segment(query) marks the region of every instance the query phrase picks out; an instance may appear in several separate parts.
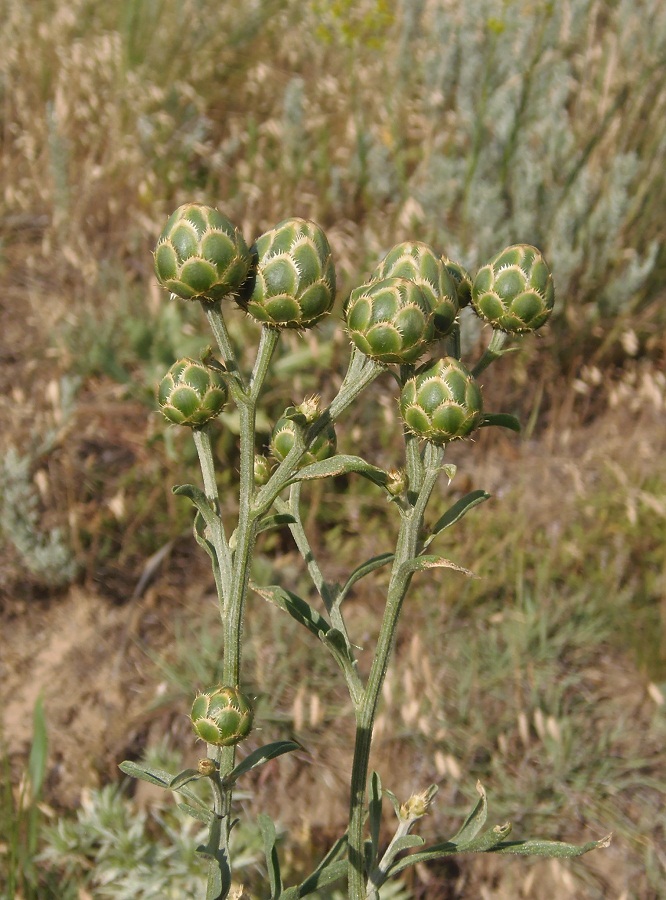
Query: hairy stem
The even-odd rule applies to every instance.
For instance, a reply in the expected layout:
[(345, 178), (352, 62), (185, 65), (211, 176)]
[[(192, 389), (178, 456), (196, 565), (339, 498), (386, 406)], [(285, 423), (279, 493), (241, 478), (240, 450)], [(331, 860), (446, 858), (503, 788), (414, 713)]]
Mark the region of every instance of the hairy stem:
[(395, 641), (396, 629), (403, 601), (413, 574), (405, 570), (404, 564), (415, 558), (426, 506), (436, 482), (443, 458), (443, 449), (430, 444), (426, 446), (422, 484), (410, 511), (404, 515), (400, 528), (387, 596), (387, 601), (372, 665), (362, 700), (356, 711), (356, 738), (351, 780), (349, 831), (348, 893), (350, 900), (365, 900), (365, 869), (363, 849), (363, 830), (366, 788), (374, 722), (379, 698)]

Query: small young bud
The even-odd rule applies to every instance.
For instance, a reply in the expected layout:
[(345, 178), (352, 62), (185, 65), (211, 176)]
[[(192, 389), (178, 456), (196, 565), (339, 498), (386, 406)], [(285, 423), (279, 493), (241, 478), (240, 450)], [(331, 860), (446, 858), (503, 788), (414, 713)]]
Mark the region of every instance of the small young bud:
[(554, 291), (552, 275), (542, 255), (536, 248), (529, 245), (521, 244), (507, 247), (480, 269), (474, 280), (472, 294), (472, 304), (476, 312), (496, 329), (509, 333), (521, 333), (533, 331), (541, 327), (550, 317), (554, 304)]
[(333, 306), (336, 288), (335, 269), (328, 241), (322, 229), (314, 222), (298, 218), (292, 218), (283, 221), (258, 238), (252, 250), (256, 264), (238, 298), (240, 305), (259, 322), (269, 326), (301, 329), (313, 327)]
[(460, 309), (467, 307), (470, 304), (472, 295), (472, 278), (468, 271), (461, 265), (448, 258), (442, 257), (444, 266), (452, 277), (456, 285), (458, 300)]
[(402, 277), (415, 283), (421, 288), (434, 314), (434, 325), (437, 336), (443, 336), (449, 333), (454, 324), (459, 308), (456, 285), (443, 262), (427, 244), (420, 242), (404, 242), (392, 248), (379, 264), (373, 275), (373, 281), (391, 277)]
[(181, 206), (170, 216), (158, 240), (154, 256), (155, 271), (161, 285), (182, 299), (202, 299), (213, 301), (236, 293), (246, 279), (252, 263), (251, 254), (239, 230), (215, 208), (196, 203), (189, 203)]
[(236, 687), (219, 685), (199, 694), (194, 701), (191, 712), (191, 719), (196, 735), (207, 743), (219, 746), (230, 746), (240, 742), (250, 734), (253, 722), (253, 710), (249, 699)]
[(272, 466), (267, 457), (261, 454), (255, 454), (254, 461), (254, 481), (257, 486), (262, 486), (266, 484), (270, 478)]
[(405, 278), (391, 277), (366, 283), (352, 290), (346, 309), (346, 319), (349, 335), (356, 346), (367, 356), (383, 364), (398, 363), (413, 363), (421, 357), (435, 338), (434, 313), (421, 287)]
[(214, 369), (206, 367), (203, 363), (187, 358), (183, 358), (174, 363), (160, 383), (158, 390), (158, 403), (166, 418), (176, 424), (194, 428), (201, 427), (220, 413), (227, 400), (228, 390), (222, 375)]
[(307, 424), (310, 424), (318, 418), (320, 414), (320, 395), (313, 395), (306, 398), (295, 409), (301, 414), (302, 414)]
[(210, 777), (217, 771), (217, 767), (213, 759), (207, 758), (203, 758), (198, 761), (197, 767), (199, 774), (206, 777)]
[(400, 818), (404, 821), (413, 821), (422, 818), (429, 810), (432, 804), (438, 789), (436, 785), (431, 785), (429, 788), (417, 794), (412, 795), (400, 808)]
[(388, 472), (388, 480), (386, 486), (388, 493), (395, 497), (401, 495), (407, 490), (408, 484), (408, 477), (406, 471), (402, 469), (393, 469)]
[(437, 361), (426, 369), (407, 381), (402, 390), (400, 400), (400, 411), (407, 428), (416, 436), (441, 445), (468, 435), (480, 424), (482, 412), (482, 397), (477, 383), (465, 365), (451, 356)]
[[(273, 430), (271, 442), (271, 452), (278, 461), (282, 461), (293, 447), (297, 432), (300, 426), (290, 419), (283, 417), (278, 420)], [(327, 459), (335, 454), (337, 446), (337, 436), (333, 425), (329, 424), (317, 437), (313, 444), (304, 455), (301, 462), (302, 466)]]

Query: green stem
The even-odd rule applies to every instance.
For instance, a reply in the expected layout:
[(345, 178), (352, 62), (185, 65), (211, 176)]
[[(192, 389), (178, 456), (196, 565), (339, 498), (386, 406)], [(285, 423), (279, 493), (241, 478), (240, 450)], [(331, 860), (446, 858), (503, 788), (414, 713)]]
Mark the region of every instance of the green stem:
[(493, 362), (501, 357), (506, 352), (503, 348), (509, 336), (507, 333), (499, 330), (493, 330), (492, 336), (487, 348), (482, 356), (473, 368), (471, 372), (475, 378)]
[(234, 378), (229, 379), (229, 387), (236, 401), (236, 388), (245, 389), (245, 382), (236, 357), (221, 309), (221, 305), (224, 299), (216, 301), (200, 301), (207, 317), (209, 324), (218, 344), (224, 362), (229, 372), (233, 374)]
[(210, 536), (217, 555), (219, 573), (221, 581), (218, 591), (221, 614), (224, 618), (224, 604), (230, 588), (231, 562), (231, 556), (221, 516), (219, 497), (215, 474), (215, 468), (209, 431), (206, 425), (202, 428), (193, 429), (193, 438), (197, 451), (204, 484), (204, 492), (213, 505), (218, 519), (219, 525)]
[(387, 596), (387, 601), (373, 661), (362, 700), (356, 711), (356, 738), (351, 780), (349, 839), (348, 894), (350, 900), (365, 900), (365, 871), (363, 847), (363, 833), (366, 787), (373, 728), (379, 698), (393, 648), (399, 615), (412, 575), (403, 568), (405, 563), (415, 558), (425, 510), (440, 471), (444, 449), (428, 444), (425, 453), (425, 468), (422, 485), (410, 511), (404, 515), (400, 528)]

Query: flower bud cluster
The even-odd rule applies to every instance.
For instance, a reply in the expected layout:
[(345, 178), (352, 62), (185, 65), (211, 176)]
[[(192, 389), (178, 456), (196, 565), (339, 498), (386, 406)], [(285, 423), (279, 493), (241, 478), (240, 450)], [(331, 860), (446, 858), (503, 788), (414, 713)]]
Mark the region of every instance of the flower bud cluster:
[[(298, 433), (302, 427), (299, 423), (283, 415), (277, 422), (272, 433), (270, 448), (273, 455), (278, 461), (282, 461), (288, 454), (296, 442)], [(337, 446), (337, 438), (334, 426), (329, 423), (317, 437), (304, 454), (301, 461), (302, 466), (327, 459), (335, 454)]]
[(155, 271), (160, 283), (174, 295), (186, 299), (213, 301), (228, 297), (233, 299), (262, 324), (274, 327), (303, 329), (313, 327), (331, 308), (335, 299), (336, 279), (330, 246), (322, 229), (313, 222), (299, 218), (286, 219), (259, 237), (250, 250), (238, 229), (216, 209), (201, 204), (187, 203), (178, 208), (168, 220), (158, 240), (155, 255)]

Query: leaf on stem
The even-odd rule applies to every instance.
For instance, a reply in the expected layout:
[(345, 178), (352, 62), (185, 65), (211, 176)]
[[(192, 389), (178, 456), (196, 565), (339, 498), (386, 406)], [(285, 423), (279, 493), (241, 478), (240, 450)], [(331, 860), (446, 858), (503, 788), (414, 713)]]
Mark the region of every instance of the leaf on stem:
[(276, 847), (276, 831), (275, 826), (271, 818), (265, 814), (258, 815), (258, 822), (263, 838), (265, 855), (271, 890), (271, 900), (278, 900), (282, 894), (282, 882), (280, 870), (279, 860)]
[(456, 564), (449, 560), (441, 557), (430, 555), (422, 555), (404, 563), (400, 568), (402, 574), (434, 568), (449, 568), (471, 577), (475, 577), (473, 572)]
[(201, 489), (194, 485), (190, 484), (183, 484), (181, 485), (175, 485), (172, 489), (173, 494), (180, 496), (184, 496), (191, 500), (203, 517), (205, 522), (209, 527), (214, 528), (218, 525), (219, 520), (210, 500)]
[(121, 771), (125, 774), (131, 777), (139, 779), (165, 789), (169, 789), (173, 776), (168, 771), (155, 767), (137, 763), (130, 761), (124, 761), (118, 765)]
[(490, 494), (482, 490), (476, 490), (467, 494), (454, 503), (435, 524), (432, 529), (430, 537), (424, 542), (424, 548), (430, 544), (436, 535), (458, 522), (468, 511), (484, 502), (490, 498)]
[(253, 751), (240, 763), (235, 767), (229, 775), (224, 778), (225, 785), (233, 784), (240, 777), (248, 772), (252, 769), (268, 761), (286, 753), (301, 749), (301, 745), (293, 741), (276, 741), (260, 747)]
[(520, 433), (521, 427), (520, 421), (516, 417), (509, 414), (497, 413), (484, 413), (478, 426), (479, 427), (497, 426), (507, 428), (515, 432)]
[(251, 583), (252, 589), (266, 600), (287, 612), (298, 622), (308, 629), (312, 634), (321, 639), (328, 633), (331, 627), (327, 620), (304, 600), (295, 594), (279, 586), (275, 585), (260, 587)]
[(356, 473), (385, 488), (390, 476), (383, 469), (373, 466), (360, 457), (348, 455), (336, 455), (327, 459), (303, 467), (295, 476), (292, 482), (318, 479), (336, 476), (349, 473)]
[(536, 839), (532, 840), (503, 842), (493, 847), (491, 852), (511, 854), (548, 857), (553, 858), (570, 858), (577, 857), (596, 849), (605, 849), (611, 844), (612, 833), (597, 841), (593, 841), (580, 845), (571, 844), (563, 842)]
[(382, 814), (382, 788), (380, 776), (376, 771), (373, 771), (370, 780), (368, 813), (369, 811), (369, 824), (371, 839), (371, 849), (370, 869), (374, 868), (377, 862), (379, 850), (379, 843)]
[(484, 825), (487, 818), (487, 799), (485, 790), (480, 781), (477, 781), (476, 788), (479, 798), (476, 804), (465, 820), (461, 827), (451, 840), (452, 843), (459, 844), (473, 840)]
[(369, 559), (357, 567), (351, 574), (336, 596), (336, 603), (340, 603), (346, 597), (353, 585), (368, 574), (384, 566), (393, 561), (395, 554), (387, 552)]
[(291, 514), (282, 513), (266, 517), (260, 520), (257, 529), (257, 534), (275, 527), (280, 527), (286, 525), (295, 524), (298, 520)]
[(203, 775), (196, 769), (189, 768), (182, 771), (172, 778), (168, 786), (172, 790), (178, 790), (183, 787), (191, 781), (198, 780), (206, 776)]
[(191, 817), (208, 825), (210, 824), (214, 815), (210, 810), (201, 810), (183, 802), (177, 802), (177, 805), (183, 812)]

